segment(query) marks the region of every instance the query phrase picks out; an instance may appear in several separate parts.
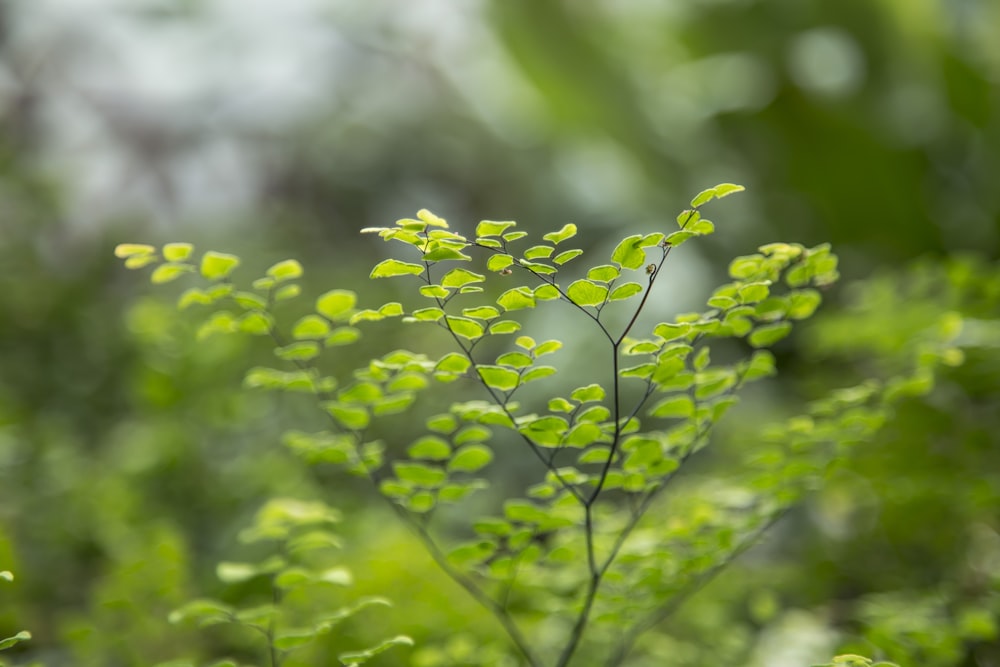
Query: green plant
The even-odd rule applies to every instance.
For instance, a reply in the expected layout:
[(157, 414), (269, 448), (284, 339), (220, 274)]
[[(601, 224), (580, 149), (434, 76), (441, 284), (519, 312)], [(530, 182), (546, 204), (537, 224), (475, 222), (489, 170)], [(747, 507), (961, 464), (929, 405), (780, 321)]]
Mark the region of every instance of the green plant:
[[(246, 584), (258, 579), (265, 579), (264, 602), (240, 609), (215, 599), (196, 599), (173, 612), (169, 619), (172, 623), (193, 622), (202, 627), (232, 623), (263, 639), (265, 663), (274, 666), (282, 664), (291, 653), (298, 651), (333, 631), (341, 622), (369, 607), (389, 604), (384, 598), (363, 598), (330, 611), (331, 597), (323, 595), (325, 588), (351, 585), (352, 577), (349, 570), (331, 562), (330, 556), (340, 545), (340, 539), (330, 531), (330, 526), (340, 520), (339, 513), (318, 501), (305, 502), (286, 498), (276, 498), (267, 502), (257, 514), (254, 523), (239, 536), (245, 544), (277, 543), (277, 552), (267, 551), (257, 562), (223, 562), (218, 565), (217, 576), (224, 583), (232, 585)], [(368, 649), (341, 653), (337, 659), (344, 665), (359, 665), (393, 646), (413, 644), (407, 636), (396, 636)], [(216, 667), (238, 663), (226, 660), (212, 664)], [(287, 599), (297, 595), (296, 604), (289, 604)]]
[[(23, 630), (10, 637), (4, 638), (0, 638), (0, 651), (9, 649), (17, 644), (31, 639), (31, 633)], [(6, 569), (0, 572), (0, 580), (11, 582), (14, 580), (14, 574)], [(0, 665), (6, 664), (2, 661), (0, 661)]]
[[(712, 292), (707, 310), (642, 324), (670, 252), (690, 239), (713, 233), (715, 224), (701, 217), (702, 205), (743, 189), (726, 183), (700, 193), (677, 219), (677, 231), (627, 236), (609, 258), (561, 281), (582, 250), (559, 248), (577, 233), (573, 224), (542, 236), (544, 242), (514, 250), (527, 235), (512, 222), (480, 221), (471, 240), (450, 230), (446, 221), (426, 210), (391, 227), (362, 230), (403, 245), (415, 257), (385, 259), (372, 269), (371, 278), (412, 278), (422, 303), (416, 307), (395, 301), (359, 310), (355, 291), (329, 290), (287, 328), (281, 310), (300, 295), (301, 264), (294, 260), (279, 261), (244, 289), (231, 280), (240, 258), (207, 251), (196, 264), (190, 244), (120, 245), (116, 252), (130, 269), (153, 265), (154, 284), (198, 273), (209, 285), (189, 288), (179, 297), (182, 309), (195, 304), (223, 307), (208, 315), (198, 335), (239, 332), (269, 337), (286, 368), (254, 367), (246, 375), (245, 386), (313, 395), (329, 420), (326, 431), (287, 433), (286, 444), (311, 465), (333, 465), (368, 480), (421, 539), (438, 565), (494, 615), (528, 665), (622, 664), (643, 639), (748, 547), (810, 489), (820, 484), (830, 463), (843, 459), (851, 445), (870, 439), (884, 424), (895, 400), (927, 391), (926, 375), (945, 355), (947, 335), (917, 361), (918, 370), (900, 373), (885, 384), (870, 380), (809, 405), (805, 414), (763, 431), (736, 465), (704, 477), (680, 474), (746, 385), (775, 373), (775, 357), (767, 350), (818, 308), (821, 290), (837, 280), (837, 259), (826, 245), (770, 244), (729, 264), (730, 281)], [(560, 370), (584, 381), (555, 387), (556, 367), (543, 362), (564, 347), (564, 340), (529, 336), (527, 310), (558, 304), (569, 309), (604, 346), (604, 360), (570, 363)], [(397, 350), (373, 356), (351, 371), (331, 366), (325, 353), (361, 340), (360, 323), (392, 320), (436, 326), (450, 350), (431, 337), (412, 336), (432, 353)], [(536, 461), (536, 482), (519, 494), (503, 492), (494, 512), (449, 516), (444, 529), (435, 521), (444, 506), (461, 503), (493, 482), (481, 473), (499, 455), (508, 461), (526, 456)], [(419, 429), (407, 420), (405, 448), (385, 444), (395, 420), (415, 406), (429, 410)], [(477, 260), (485, 265), (482, 274), (460, 265)], [(282, 579), (288, 562), (267, 571)], [(512, 441), (488, 444), (499, 434)]]

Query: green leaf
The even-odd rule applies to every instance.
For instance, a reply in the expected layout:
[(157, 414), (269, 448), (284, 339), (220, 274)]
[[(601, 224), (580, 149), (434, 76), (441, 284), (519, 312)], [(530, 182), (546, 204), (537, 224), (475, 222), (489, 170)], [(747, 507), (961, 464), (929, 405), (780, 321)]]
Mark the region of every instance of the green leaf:
[(459, 502), (475, 491), (484, 488), (488, 486), (485, 480), (477, 479), (461, 483), (450, 483), (445, 485), (438, 490), (438, 499), (440, 502), (447, 503)]
[(437, 460), (438, 461), (448, 459), (451, 455), (451, 448), (449, 444), (441, 438), (434, 436), (423, 436), (410, 445), (407, 451), (409, 457), (415, 459)]
[(465, 427), (454, 436), (452, 441), (457, 445), (466, 444), (472, 442), (479, 442), (487, 440), (492, 437), (492, 432), (486, 427), (479, 425), (471, 425)]
[(447, 474), (443, 469), (420, 463), (398, 461), (393, 463), (393, 469), (397, 477), (402, 481), (416, 487), (429, 488), (434, 488), (440, 486), (447, 478)]
[(645, 235), (640, 243), (641, 247), (650, 247), (660, 245), (664, 241), (665, 235), (659, 232), (656, 232)]
[(683, 395), (669, 397), (659, 402), (649, 410), (648, 415), (663, 418), (686, 418), (691, 416), (694, 412), (694, 402), (689, 396)]
[(482, 444), (472, 444), (461, 447), (447, 464), (448, 471), (470, 472), (471, 473), (476, 472), (490, 463), (493, 458), (493, 453), (488, 447)]
[(323, 342), (324, 347), (333, 347), (337, 345), (349, 345), (361, 338), (361, 332), (353, 327), (336, 327)]
[(275, 291), (273, 297), (275, 301), (282, 301), (291, 299), (297, 296), (301, 293), (301, 287), (296, 284), (289, 284), (281, 287)]
[(550, 257), (555, 249), (551, 246), (545, 245), (535, 245), (525, 250), (523, 254), (523, 258), (530, 260), (542, 259)]
[(215, 623), (229, 622), (232, 618), (233, 608), (219, 601), (208, 599), (197, 599), (185, 604), (181, 607), (170, 612), (167, 622), (174, 624), (186, 621), (194, 621), (203, 626)]
[(245, 314), (237, 320), (237, 327), (240, 331), (254, 335), (266, 335), (270, 333), (273, 321), (270, 315), (266, 313), (257, 311), (253, 311)]
[(209, 251), (202, 258), (200, 270), (202, 276), (210, 280), (220, 280), (225, 278), (239, 265), (240, 260), (237, 256)]
[(264, 310), (267, 306), (265, 299), (256, 293), (243, 291), (237, 291), (232, 294), (233, 300), (242, 308), (248, 310)]
[(310, 339), (318, 339), (327, 335), (330, 331), (330, 326), (327, 320), (316, 315), (306, 315), (299, 320), (294, 326), (292, 330), (292, 337), (297, 340)]
[(422, 259), (427, 262), (434, 262), (448, 260), (462, 260), (466, 261), (471, 260), (470, 256), (463, 253), (456, 248), (446, 245), (439, 245), (438, 247), (424, 254)]
[(665, 243), (672, 246), (679, 246), (691, 238), (697, 235), (693, 232), (683, 230), (674, 232), (668, 235), (665, 240)]
[(298, 628), (292, 629), (282, 630), (276, 633), (273, 642), (273, 646), (282, 651), (287, 651), (299, 648), (309, 643), (314, 640), (317, 634), (317, 630), (313, 628)]
[(549, 513), (537, 505), (525, 500), (514, 499), (504, 502), (504, 515), (511, 521), (518, 522), (531, 525), (546, 522), (550, 517)]
[(612, 281), (620, 276), (620, 272), (617, 267), (610, 265), (602, 265), (591, 268), (586, 275), (589, 280), (607, 283)]
[(169, 243), (163, 246), (162, 253), (165, 260), (169, 262), (181, 262), (187, 259), (192, 253), (194, 249), (193, 245), (189, 243)]
[(704, 400), (718, 395), (730, 389), (736, 383), (736, 378), (733, 372), (727, 368), (721, 368), (717, 369), (711, 369), (695, 374), (695, 397), (699, 400)]
[(562, 265), (583, 254), (583, 250), (577, 249), (570, 249), (562, 252), (555, 256), (552, 261), (558, 265)]
[(723, 183), (703, 191), (696, 196), (691, 202), (692, 208), (697, 208), (710, 201), (717, 198), (722, 198), (731, 194), (745, 190), (744, 186), (727, 183)]
[(449, 329), (455, 334), (462, 337), (471, 340), (479, 339), (484, 333), (483, 325), (476, 321), (471, 319), (448, 315), (445, 319)]
[(412, 646), (414, 643), (410, 637), (404, 635), (400, 635), (381, 642), (373, 647), (360, 651), (343, 652), (338, 655), (338, 660), (344, 665), (352, 666), (362, 664), (366, 662), (377, 655), (397, 646)]
[(641, 268), (645, 263), (645, 252), (641, 244), (643, 239), (642, 235), (631, 235), (622, 240), (614, 250), (612, 256), (612, 260), (624, 268), (635, 269)]
[(779, 296), (771, 296), (757, 303), (754, 309), (754, 315), (758, 320), (767, 321), (772, 321), (781, 319), (785, 317), (788, 311), (789, 303), (787, 298)]
[(273, 278), (278, 282), (294, 279), (301, 277), (303, 273), (303, 269), (300, 263), (293, 259), (289, 259), (277, 263), (271, 266), (266, 272), (267, 275)]
[(804, 289), (794, 292), (788, 296), (789, 304), (788, 317), (798, 320), (805, 319), (811, 316), (821, 303), (822, 297), (818, 291), (810, 289)]
[(609, 296), (609, 301), (615, 301), (624, 300), (642, 292), (644, 288), (639, 283), (633, 282), (628, 282), (619, 286), (612, 290)]
[(498, 335), (515, 333), (521, 329), (521, 326), (519, 322), (511, 320), (506, 320), (493, 323), (489, 328), (489, 333)]
[(715, 229), (714, 223), (706, 219), (702, 219), (696, 223), (687, 227), (685, 231), (688, 231), (696, 235), (709, 235), (714, 233)]
[(505, 367), (488, 365), (480, 365), (475, 368), (485, 384), (490, 388), (505, 392), (515, 389), (518, 385), (520, 378), (519, 374), (515, 371)]
[(760, 302), (769, 296), (770, 288), (770, 281), (761, 281), (743, 285), (738, 288), (738, 294), (741, 301), (744, 304)]
[(124, 264), (125, 268), (130, 269), (139, 269), (152, 263), (157, 262), (159, 258), (154, 254), (149, 254), (147, 255), (135, 255), (126, 258)]
[(630, 344), (625, 348), (624, 353), (630, 355), (653, 354), (659, 351), (662, 347), (662, 342), (658, 342), (649, 340), (641, 340)]
[(581, 422), (572, 427), (566, 435), (564, 441), (567, 446), (576, 447), (585, 447), (599, 441), (607, 439), (600, 427), (596, 424), (588, 422)]
[(526, 287), (517, 287), (506, 291), (495, 301), (507, 311), (529, 308), (535, 307), (535, 299), (531, 290)]
[(533, 291), (533, 294), (536, 299), (544, 301), (558, 299), (561, 295), (558, 289), (554, 285), (548, 284), (538, 285)]
[(535, 262), (531, 262), (527, 260), (522, 259), (518, 261), (519, 265), (524, 267), (537, 274), (546, 275), (557, 273), (557, 269), (549, 265)]
[(574, 405), (564, 398), (557, 397), (549, 400), (547, 406), (549, 411), (554, 412), (559, 412), (568, 413), (573, 411)]
[(607, 462), (611, 454), (611, 450), (609, 446), (603, 445), (598, 445), (593, 447), (589, 448), (580, 455), (577, 460), (577, 464), (584, 464), (591, 463), (602, 464)]
[(543, 239), (555, 245), (576, 235), (577, 231), (577, 225), (570, 223), (563, 226), (558, 232), (551, 232), (543, 235)]
[(502, 355), (497, 358), (496, 363), (501, 365), (519, 368), (530, 366), (533, 362), (532, 357), (520, 352), (510, 352)]
[(484, 220), (479, 223), (476, 228), (476, 236), (480, 237), (499, 236), (503, 234), (506, 229), (513, 227), (517, 224), (512, 221), (497, 222)]
[(571, 397), (575, 400), (581, 403), (604, 400), (605, 395), (605, 391), (603, 387), (597, 384), (592, 384), (575, 389), (571, 393)]
[(581, 411), (576, 418), (578, 422), (600, 423), (606, 421), (610, 416), (610, 411), (605, 407), (601, 405), (596, 405)]
[(485, 276), (462, 268), (457, 268), (450, 271), (444, 275), (441, 281), (441, 286), (452, 288), (458, 288), (469, 284), (481, 282), (485, 281)]
[(424, 266), (392, 259), (388, 259), (381, 262), (374, 267), (370, 275), (371, 279), (380, 278), (393, 277), (405, 275), (418, 275), (424, 272)]
[(114, 250), (115, 256), (119, 258), (126, 258), (153, 255), (156, 249), (153, 245), (141, 244), (123, 243), (116, 246)]
[(534, 350), (534, 355), (537, 357), (556, 352), (563, 347), (562, 341), (554, 340), (548, 340), (536, 346)]
[(666, 341), (675, 340), (686, 336), (691, 330), (691, 325), (688, 323), (681, 323), (677, 324), (669, 323), (660, 323), (655, 326), (653, 331), (655, 335), (659, 336)]
[(524, 373), (521, 377), (521, 382), (525, 383), (544, 378), (556, 373), (557, 371), (554, 367), (548, 366), (537, 366)]
[(498, 272), (507, 268), (513, 264), (514, 259), (511, 255), (503, 254), (495, 254), (488, 259), (487, 264), (487, 268), (491, 271)]
[(467, 317), (478, 319), (489, 320), (499, 317), (500, 313), (497, 309), (490, 306), (483, 306), (479, 307), (463, 309), (462, 314)]
[(567, 290), (567, 296), (575, 303), (580, 306), (598, 306), (603, 304), (608, 295), (608, 287), (584, 279), (572, 282)]
[(439, 285), (427, 285), (419, 287), (419, 293), (424, 297), (442, 299), (447, 298), (450, 294), (449, 290)]
[(265, 573), (255, 565), (247, 563), (229, 562), (223, 561), (218, 564), (216, 568), (216, 575), (221, 582), (226, 583), (239, 583), (253, 578)]
[(634, 377), (642, 379), (650, 378), (656, 368), (656, 364), (652, 363), (645, 363), (634, 366), (625, 368), (620, 370), (618, 374), (622, 377)]
[(764, 259), (762, 255), (756, 254), (754, 255), (736, 257), (732, 260), (729, 266), (729, 274), (732, 278), (742, 280), (753, 279), (761, 272)]
[(748, 340), (751, 345), (756, 348), (767, 347), (774, 344), (787, 336), (792, 331), (792, 325), (788, 322), (779, 322), (779, 323), (764, 325), (757, 328), (750, 334)]
[(320, 349), (319, 345), (315, 342), (296, 342), (282, 347), (276, 348), (274, 352), (280, 358), (287, 361), (307, 361), (314, 358), (319, 355)]
[(11, 637), (0, 640), (0, 650), (5, 650), (15, 645), (20, 642), (30, 640), (32, 636), (30, 632), (26, 631), (20, 631)]
[(435, 366), (435, 371), (443, 371), (460, 374), (466, 372), (471, 365), (471, 361), (465, 356), (459, 353), (453, 352), (445, 355), (439, 360)]
[(752, 381), (760, 378), (774, 375), (776, 371), (776, 365), (774, 356), (769, 350), (757, 350), (746, 364), (743, 374), (744, 381)]
[(428, 225), (431, 226), (447, 229), (448, 225), (445, 219), (441, 218), (427, 209), (420, 209), (417, 213), (417, 217)]
[(736, 306), (739, 302), (735, 299), (729, 296), (724, 296), (716, 295), (708, 299), (707, 304), (710, 307), (725, 310)]
[(199, 304), (204, 305), (211, 304), (212, 300), (204, 291), (197, 288), (189, 288), (182, 293), (178, 300), (178, 308), (182, 310), (193, 304)]
[(324, 404), (325, 409), (342, 425), (348, 429), (353, 430), (359, 430), (367, 427), (370, 421), (370, 416), (368, 412), (365, 408), (358, 406), (351, 406), (331, 401)]
[(511, 242), (518, 240), (527, 236), (527, 232), (521, 231), (516, 231), (503, 234), (502, 238), (506, 241)]
[(151, 274), (150, 279), (153, 284), (163, 284), (174, 280), (184, 274), (194, 271), (194, 267), (188, 264), (167, 263), (157, 266)]
[(419, 309), (412, 312), (411, 315), (415, 320), (422, 321), (431, 321), (435, 322), (444, 317), (444, 312), (442, 309), (435, 307), (429, 307), (427, 308)]

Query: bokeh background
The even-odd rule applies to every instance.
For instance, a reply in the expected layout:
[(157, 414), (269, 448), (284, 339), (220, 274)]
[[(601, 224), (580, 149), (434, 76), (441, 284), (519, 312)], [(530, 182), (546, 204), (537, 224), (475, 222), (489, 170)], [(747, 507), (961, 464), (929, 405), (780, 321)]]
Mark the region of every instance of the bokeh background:
[[(239, 552), (235, 537), (264, 499), (275, 495), (324, 496), (343, 510), (355, 594), (384, 594), (399, 601), (393, 612), (346, 627), (337, 648), (402, 631), (460, 664), (477, 664), (497, 627), (442, 576), (363, 486), (311, 476), (280, 445), (282, 431), (315, 418), (294, 399), (234, 392), (249, 362), (268, 353), (249, 340), (193, 340), (194, 318), (176, 315), (173, 292), (151, 289), (110, 255), (115, 243), (183, 240), (239, 254), (256, 267), (294, 256), (307, 267), (307, 289), (354, 286), (373, 304), (396, 297), (391, 286), (361, 282), (388, 249), (358, 231), (430, 208), (462, 232), (481, 219), (512, 220), (539, 235), (573, 221), (588, 254), (607, 254), (626, 233), (664, 229), (694, 193), (721, 181), (745, 184), (748, 192), (715, 205), (718, 233), (672, 257), (663, 313), (696, 307), (724, 275), (729, 258), (771, 241), (834, 244), (846, 286), (830, 291), (822, 318), (778, 351), (784, 374), (719, 438), (731, 447), (756, 420), (782, 416), (823, 391), (893, 367), (911, 339), (945, 310), (966, 315), (966, 365), (947, 374), (928, 398), (906, 404), (884, 434), (737, 567), (697, 598), (664, 636), (672, 642), (669, 664), (808, 665), (843, 647), (924, 667), (1000, 665), (1000, 430), (997, 308), (1000, 292), (1000, 5), (996, 0), (366, 0), (7, 0), (0, 4), (0, 570), (14, 570), (17, 581), (0, 589), (0, 638), (27, 627), (35, 638), (4, 657), (16, 664), (136, 666), (234, 649), (240, 640), (165, 623), (169, 610), (198, 595), (230, 595), (213, 576), (215, 564)], [(419, 650), (385, 654), (380, 664), (422, 664)], [(382, 345), (405, 345), (405, 330), (372, 334)]]

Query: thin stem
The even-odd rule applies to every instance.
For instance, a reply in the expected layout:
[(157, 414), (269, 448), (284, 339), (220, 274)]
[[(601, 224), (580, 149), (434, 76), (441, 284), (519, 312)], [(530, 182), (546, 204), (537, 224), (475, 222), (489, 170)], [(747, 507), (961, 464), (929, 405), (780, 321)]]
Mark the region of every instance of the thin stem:
[(476, 601), (489, 610), (503, 627), (512, 641), (531, 667), (542, 667), (540, 663), (530, 650), (529, 644), (509, 614), (505, 607), (487, 595), (473, 580), (454, 568), (450, 564), (425, 527), (410, 520), (408, 515), (402, 507), (394, 503), (393, 507), (400, 516), (414, 527), (415, 531), (437, 565), (454, 581), (464, 588)]

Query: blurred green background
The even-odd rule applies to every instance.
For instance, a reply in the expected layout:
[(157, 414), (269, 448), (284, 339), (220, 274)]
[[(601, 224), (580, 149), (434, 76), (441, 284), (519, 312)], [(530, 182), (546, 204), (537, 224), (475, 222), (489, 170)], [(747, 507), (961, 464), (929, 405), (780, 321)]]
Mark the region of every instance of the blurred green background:
[[(884, 434), (812, 499), (659, 634), (670, 660), (635, 664), (804, 666), (845, 649), (923, 666), (1000, 666), (1000, 327), (1000, 4), (994, 0), (368, 0), (9, 0), (0, 4), (0, 568), (18, 576), (0, 591), (0, 638), (30, 628), (34, 639), (3, 656), (16, 664), (130, 666), (238, 650), (244, 640), (165, 623), (169, 610), (198, 595), (236, 595), (214, 580), (214, 564), (240, 553), (234, 536), (270, 496), (323, 497), (345, 512), (346, 557), (358, 582), (343, 595), (381, 594), (397, 600), (394, 612), (354, 623), (335, 641), (337, 651), (394, 633), (412, 634), (419, 649), (385, 654), (378, 664), (420, 664), (421, 650), (449, 651), (454, 664), (496, 664), (485, 647), (500, 636), (492, 621), (445, 579), (363, 485), (311, 476), (280, 444), (282, 431), (316, 421), (296, 399), (236, 392), (244, 369), (269, 352), (248, 339), (193, 339), (194, 319), (176, 314), (171, 291), (152, 290), (110, 255), (115, 243), (185, 240), (239, 254), (260, 268), (287, 256), (302, 259), (313, 294), (336, 285), (360, 290), (366, 305), (396, 298), (393, 286), (362, 281), (387, 248), (357, 231), (431, 208), (462, 233), (481, 219), (513, 220), (536, 234), (575, 222), (587, 252), (605, 256), (626, 233), (665, 229), (694, 193), (721, 181), (745, 184), (748, 192), (715, 205), (718, 233), (671, 258), (659, 317), (697, 306), (724, 275), (728, 259), (768, 242), (834, 243), (846, 285), (830, 291), (820, 319), (778, 350), (783, 375), (719, 435), (723, 450), (758, 420), (791, 414), (804, 399), (892, 367), (920, 331), (946, 310), (965, 315), (967, 364), (946, 374), (930, 397), (907, 404)], [(402, 346), (404, 332), (383, 329), (372, 337), (377, 346)]]

